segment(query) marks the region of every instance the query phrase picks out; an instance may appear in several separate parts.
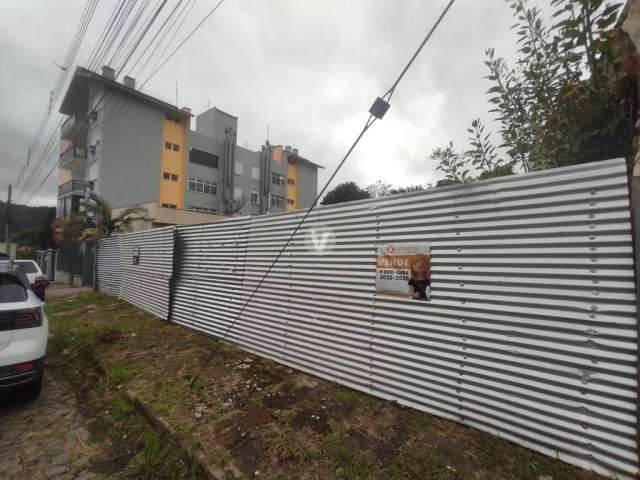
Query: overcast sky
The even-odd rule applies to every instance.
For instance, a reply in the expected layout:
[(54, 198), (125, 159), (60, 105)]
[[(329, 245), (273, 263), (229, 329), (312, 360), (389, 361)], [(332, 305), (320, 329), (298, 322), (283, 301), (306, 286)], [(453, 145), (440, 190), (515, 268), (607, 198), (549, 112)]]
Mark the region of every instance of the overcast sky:
[[(268, 124), (271, 143), (297, 146), (303, 156), (326, 167), (318, 179), (323, 184), (365, 122), (371, 102), (386, 91), (444, 7), (447, 0), (348, 0), (227, 0), (206, 24), (147, 85), (143, 91), (174, 104), (177, 81), (179, 106), (191, 106), (194, 115), (206, 110), (208, 103), (239, 117), (238, 144), (257, 150), (264, 143)], [(441, 177), (427, 158), (432, 148), (453, 140), (460, 146), (466, 146), (466, 129), (474, 117), (492, 121), (487, 112), (484, 49), (495, 46), (498, 54), (512, 58), (515, 50), (510, 7), (503, 0), (458, 0), (394, 95), (390, 111), (368, 133), (335, 181), (354, 180), (363, 187), (381, 178), (397, 186), (431, 183)], [(0, 195), (4, 200), (7, 184), (14, 183), (60, 70), (52, 62), (62, 63), (86, 0), (4, 0), (0, 26), (0, 105), (0, 137), (3, 147), (0, 159)], [(101, 0), (76, 61), (83, 66), (117, 1)], [(214, 0), (199, 0), (178, 37), (189, 31), (214, 4)], [(57, 175), (53, 175), (30, 204), (54, 204)], [(57, 115), (50, 116), (50, 129), (56, 123)]]

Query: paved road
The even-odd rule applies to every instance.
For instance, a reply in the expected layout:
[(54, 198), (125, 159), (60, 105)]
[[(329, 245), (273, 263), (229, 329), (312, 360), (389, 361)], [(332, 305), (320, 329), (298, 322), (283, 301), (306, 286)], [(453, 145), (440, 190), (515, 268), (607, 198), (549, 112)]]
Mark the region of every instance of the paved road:
[(67, 384), (48, 374), (40, 397), (34, 401), (27, 403), (4, 399), (0, 401), (0, 479), (38, 480), (42, 479), (65, 480), (86, 480), (100, 478), (89, 470), (89, 461), (92, 453), (91, 448), (85, 443), (89, 437), (86, 422), (78, 410), (75, 397)]

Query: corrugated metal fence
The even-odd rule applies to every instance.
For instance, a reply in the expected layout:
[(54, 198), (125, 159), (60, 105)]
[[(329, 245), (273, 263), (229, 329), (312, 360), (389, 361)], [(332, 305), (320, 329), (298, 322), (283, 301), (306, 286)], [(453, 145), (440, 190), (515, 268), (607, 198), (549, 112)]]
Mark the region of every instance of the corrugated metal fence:
[(163, 319), (169, 319), (170, 290), (173, 272), (175, 227), (165, 227), (163, 228), (100, 239), (98, 261), (98, 282), (99, 290), (119, 297)]
[[(242, 347), (312, 374), (492, 433), (538, 451), (605, 474), (631, 477), (637, 473), (637, 329), (632, 246), (625, 161), (616, 160), (508, 177), (473, 184), (319, 208), (315, 210), (227, 337)], [(177, 323), (223, 337), (246, 299), (301, 216), (302, 212), (251, 218), (238, 218), (210, 225), (176, 228), (176, 277), (171, 319)], [(394, 241), (429, 241), (432, 249), (432, 301), (427, 303), (375, 295), (375, 261), (377, 245)], [(152, 312), (153, 298), (168, 294), (166, 287), (151, 294), (151, 275), (167, 274), (174, 265), (164, 264), (146, 272), (133, 264), (124, 274), (121, 296)], [(335, 248), (319, 256), (305, 244), (306, 230), (320, 225), (335, 233)], [(165, 231), (146, 232), (147, 243), (166, 256)], [(145, 284), (144, 292), (125, 286), (127, 275), (137, 276), (134, 284)], [(152, 238), (164, 238), (156, 248)]]
[(102, 292), (114, 295), (119, 296), (121, 286), (122, 274), (120, 264), (121, 260), (122, 240), (123, 236), (112, 236), (112, 237), (100, 239), (97, 263), (97, 275), (98, 289)]

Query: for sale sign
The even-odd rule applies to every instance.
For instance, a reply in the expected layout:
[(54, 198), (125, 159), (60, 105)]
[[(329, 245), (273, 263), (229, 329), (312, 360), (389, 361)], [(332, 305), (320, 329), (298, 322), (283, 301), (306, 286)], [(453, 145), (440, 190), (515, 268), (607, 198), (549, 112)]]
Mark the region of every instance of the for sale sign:
[(384, 244), (378, 247), (376, 267), (376, 293), (383, 294), (401, 296), (425, 301), (430, 299), (430, 292), (431, 282), (430, 277), (431, 255), (429, 242), (396, 242)]

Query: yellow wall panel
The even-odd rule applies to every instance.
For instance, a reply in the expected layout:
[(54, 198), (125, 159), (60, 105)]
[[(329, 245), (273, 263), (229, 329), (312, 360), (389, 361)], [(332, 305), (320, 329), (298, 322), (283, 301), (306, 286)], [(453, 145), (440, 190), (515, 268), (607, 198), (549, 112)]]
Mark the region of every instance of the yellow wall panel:
[(293, 200), (294, 204), (287, 202), (286, 207), (287, 211), (289, 211), (297, 209), (299, 204), (298, 199), (298, 164), (293, 163), (289, 160), (287, 171), (287, 178), (293, 180), (295, 184), (291, 185), (288, 181), (287, 184), (287, 199)]
[[(187, 146), (187, 123), (181, 118), (181, 124), (165, 118), (163, 129), (163, 140), (160, 178), (160, 203), (172, 204), (177, 205), (177, 208), (184, 209), (184, 198)], [(178, 181), (164, 180), (163, 176), (164, 171), (178, 176)], [(167, 142), (180, 146), (178, 152), (165, 147)]]

